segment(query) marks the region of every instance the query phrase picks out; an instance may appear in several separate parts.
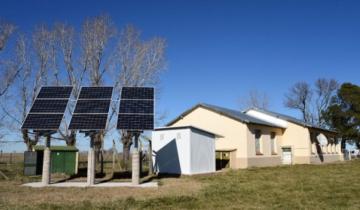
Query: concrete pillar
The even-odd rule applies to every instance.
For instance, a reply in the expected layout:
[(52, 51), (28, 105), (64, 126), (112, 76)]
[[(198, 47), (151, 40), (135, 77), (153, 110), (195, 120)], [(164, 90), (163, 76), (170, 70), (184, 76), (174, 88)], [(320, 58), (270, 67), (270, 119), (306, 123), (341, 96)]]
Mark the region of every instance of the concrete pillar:
[(51, 157), (50, 144), (50, 140), (51, 136), (49, 134), (46, 138), (45, 149), (44, 148), (43, 158), (43, 162), (42, 179), (42, 183), (45, 187), (46, 186), (50, 184), (51, 175), (50, 174), (50, 165)]
[(94, 141), (94, 137), (95, 136), (91, 135), (90, 146), (90, 148), (88, 152), (88, 162), (87, 179), (87, 185), (90, 186), (95, 184), (95, 156)]
[(317, 144), (313, 143), (311, 145), (311, 151), (312, 149), (311, 153), (313, 154), (317, 154), (316, 145)]
[(138, 150), (134, 150), (132, 154), (132, 184), (135, 185), (139, 185), (140, 183), (140, 157), (139, 159), (140, 154)]
[(139, 134), (137, 133), (135, 134), (134, 145), (134, 149), (132, 153), (132, 184), (135, 185), (139, 185), (140, 183), (140, 155), (138, 145), (138, 140)]

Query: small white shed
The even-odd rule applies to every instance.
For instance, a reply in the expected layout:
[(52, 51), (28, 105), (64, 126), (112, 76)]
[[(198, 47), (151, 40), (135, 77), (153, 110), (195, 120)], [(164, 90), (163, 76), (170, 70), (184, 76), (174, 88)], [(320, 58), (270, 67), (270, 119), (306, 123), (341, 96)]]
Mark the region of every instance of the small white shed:
[(181, 127), (170, 127), (158, 128), (153, 131), (152, 134), (153, 161), (155, 172), (170, 174), (181, 174), (188, 175), (215, 172), (216, 168), (215, 153), (215, 141), (216, 135), (210, 132), (191, 126), (183, 126)]

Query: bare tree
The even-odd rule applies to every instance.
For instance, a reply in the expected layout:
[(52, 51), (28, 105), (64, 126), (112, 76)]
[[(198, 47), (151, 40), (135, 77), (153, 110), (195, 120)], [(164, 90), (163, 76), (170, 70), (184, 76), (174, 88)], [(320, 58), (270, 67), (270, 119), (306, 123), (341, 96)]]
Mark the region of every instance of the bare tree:
[(325, 121), (323, 117), (323, 113), (329, 106), (332, 98), (336, 93), (336, 92), (339, 87), (339, 85), (337, 81), (333, 79), (328, 80), (323, 78), (319, 78), (315, 83), (315, 91), (316, 95), (315, 104), (315, 109), (314, 114), (316, 119), (314, 119), (315, 123), (320, 126), (325, 126)]
[[(88, 73), (89, 79), (92, 86), (98, 86), (103, 85), (105, 75), (109, 70), (112, 65), (112, 59), (110, 46), (111, 39), (114, 37), (116, 30), (110, 18), (106, 15), (102, 15), (96, 17), (87, 19), (84, 23), (82, 27), (81, 37), (82, 49), (82, 54), (81, 58), (82, 64), (84, 68)], [(95, 143), (95, 150), (96, 162), (103, 161), (102, 153), (103, 141), (106, 131), (101, 131), (97, 136), (96, 134)], [(101, 171), (103, 168), (101, 166)]]
[(2, 51), (6, 45), (7, 42), (9, 38), (13, 33), (15, 29), (15, 25), (12, 24), (6, 21), (2, 20), (0, 20), (0, 51)]
[[(139, 86), (152, 85), (154, 86), (158, 84), (159, 75), (165, 66), (165, 51), (166, 43), (164, 39), (156, 37), (149, 40), (142, 40), (140, 31), (133, 26), (129, 25), (121, 31), (119, 45), (118, 43), (116, 57), (119, 62), (118, 64), (116, 86), (117, 88), (125, 86)], [(128, 165), (130, 154), (130, 150), (132, 143), (132, 134), (123, 129), (121, 132), (121, 141), (123, 145), (123, 159), (125, 164), (125, 168), (128, 169)]]
[(286, 107), (299, 110), (302, 114), (303, 120), (306, 122), (310, 122), (312, 118), (311, 116), (310, 109), (310, 104), (312, 99), (312, 95), (313, 93), (311, 89), (309, 84), (305, 82), (299, 82), (290, 88), (289, 92), (285, 95), (285, 99), (284, 103)]
[[(4, 95), (14, 81), (19, 72), (17, 68), (16, 69), (17, 65), (14, 60), (9, 60), (1, 59), (0, 62), (0, 76), (2, 79), (2, 81), (0, 85), (0, 97)], [(10, 37), (13, 33), (16, 27), (12, 24), (2, 20), (0, 20), (0, 53), (3, 51)]]
[(114, 36), (116, 31), (114, 26), (112, 22), (108, 16), (103, 15), (93, 18), (87, 19), (84, 23), (82, 27), (81, 37), (82, 47), (82, 63), (84, 67), (89, 73), (90, 81), (92, 86), (98, 86), (103, 84), (104, 74), (110, 69), (108, 69), (111, 64), (110, 59), (106, 60), (107, 56), (109, 59), (110, 55), (106, 56), (106, 49), (109, 48), (109, 43), (110, 39)]
[(257, 108), (261, 109), (266, 110), (269, 108), (269, 99), (268, 95), (264, 92), (260, 92), (256, 90), (250, 90), (247, 95), (240, 99), (240, 105), (242, 109), (245, 109), (251, 107)]
[(284, 103), (286, 107), (293, 109), (299, 110), (302, 114), (304, 121), (310, 123), (320, 126), (324, 126), (325, 124), (323, 116), (323, 111), (326, 110), (330, 103), (332, 97), (336, 92), (339, 86), (336, 80), (330, 79), (319, 78), (315, 83), (313, 89), (309, 84), (305, 82), (300, 82), (295, 84), (289, 91), (285, 96), (285, 100)]
[[(73, 94), (76, 99), (78, 97), (79, 91), (85, 72), (84, 68), (80, 69), (81, 68), (75, 68), (74, 59), (74, 44), (76, 44), (75, 35), (75, 30), (72, 26), (62, 23), (57, 23), (54, 27), (55, 41), (55, 45), (59, 55), (56, 55), (62, 60), (65, 67), (66, 75), (66, 81), (64, 83), (73, 87)], [(69, 130), (66, 121), (64, 128), (59, 130), (59, 134), (65, 141), (68, 146), (74, 146), (76, 143), (76, 130)], [(67, 106), (67, 112), (70, 113), (73, 107)]]
[[(29, 44), (25, 38), (20, 39), (17, 53), (21, 60), (23, 67), (20, 72), (19, 77), (19, 90), (20, 100), (17, 104), (19, 105), (19, 112), (20, 112), (18, 116), (14, 116), (20, 124), (24, 121), (30, 105), (32, 104), (40, 87), (49, 83), (50, 78), (48, 76), (49, 69), (52, 60), (50, 56), (55, 56), (52, 54), (53, 42), (53, 32), (44, 26), (38, 26), (34, 31), (32, 37), (32, 44)], [(40, 137), (36, 134), (31, 133), (28, 129), (22, 129), (22, 137), (24, 142), (27, 146), (27, 150), (32, 150), (33, 146), (36, 145)], [(30, 51), (34, 52), (35, 57), (31, 57)]]

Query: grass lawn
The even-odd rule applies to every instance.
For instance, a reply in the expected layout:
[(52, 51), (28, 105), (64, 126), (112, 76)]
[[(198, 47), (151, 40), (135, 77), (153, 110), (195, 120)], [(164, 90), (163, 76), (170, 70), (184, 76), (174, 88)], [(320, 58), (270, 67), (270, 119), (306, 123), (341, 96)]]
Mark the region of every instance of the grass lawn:
[[(244, 170), (231, 170), (226, 172), (209, 175), (175, 178), (165, 178), (159, 179), (160, 185), (159, 189), (107, 188), (49, 188), (33, 189), (19, 185), (30, 180), (21, 176), (12, 176), (10, 181), (0, 181), (0, 209), (68, 209), (72, 208), (81, 209), (183, 209), (360, 209), (360, 160), (347, 162), (323, 165), (301, 165), (265, 168), (256, 168)], [(11, 174), (11, 170), (7, 169), (7, 173)]]

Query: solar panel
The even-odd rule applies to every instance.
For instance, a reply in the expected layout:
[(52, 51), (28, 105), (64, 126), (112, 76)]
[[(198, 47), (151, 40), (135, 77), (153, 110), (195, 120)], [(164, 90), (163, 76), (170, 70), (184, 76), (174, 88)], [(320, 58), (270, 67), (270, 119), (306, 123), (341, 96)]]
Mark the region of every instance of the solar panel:
[(154, 111), (154, 104), (152, 100), (121, 100), (120, 103), (119, 113), (133, 113), (146, 114), (144, 113), (152, 114)]
[(118, 119), (117, 125), (117, 129), (134, 130), (152, 130), (154, 127), (154, 117), (153, 115), (145, 114), (147, 115), (133, 114), (119, 114)]
[(154, 88), (148, 87), (123, 87), (122, 90), (121, 95), (121, 99), (146, 99), (153, 100), (154, 98)]
[(79, 99), (111, 99), (112, 95), (113, 87), (82, 87), (79, 95)]
[(117, 126), (118, 129), (133, 130), (152, 130), (154, 126), (154, 88), (148, 87), (122, 87), (121, 98)]
[(57, 130), (60, 126), (67, 104), (71, 95), (72, 90), (72, 86), (66, 86), (54, 87), (46, 86), (41, 88), (37, 97), (34, 102), (28, 114), (25, 119), (21, 128), (23, 129), (46, 130)]
[(72, 117), (69, 127), (69, 129), (74, 130), (74, 129), (93, 130), (102, 130), (106, 128), (107, 116), (107, 114), (74, 114)]
[(110, 104), (110, 100), (78, 100), (75, 108), (74, 113), (108, 113), (109, 111)]
[(52, 87), (54, 86), (45, 86), (41, 88), (38, 94), (37, 98), (41, 98), (43, 99), (47, 98), (48, 99), (52, 98), (65, 99), (70, 98), (71, 93), (72, 91), (72, 87), (70, 86)]
[(106, 128), (107, 118), (110, 106), (113, 88), (114, 87), (82, 87), (80, 91), (79, 97), (76, 104), (75, 108), (70, 124), (69, 129), (90, 130), (102, 130)]
[(43, 130), (57, 130), (59, 127), (61, 123), (63, 116), (63, 114), (28, 114), (22, 126), (22, 129), (26, 129)]
[(68, 102), (68, 100), (62, 99), (51, 100), (47, 99), (36, 99), (31, 109), (30, 108), (30, 113), (60, 113), (60, 114), (64, 113)]

